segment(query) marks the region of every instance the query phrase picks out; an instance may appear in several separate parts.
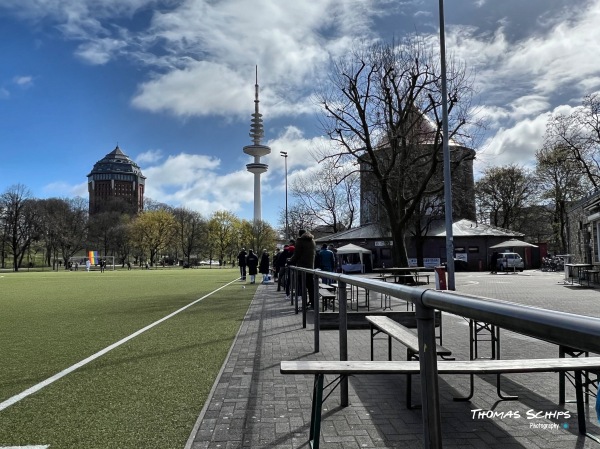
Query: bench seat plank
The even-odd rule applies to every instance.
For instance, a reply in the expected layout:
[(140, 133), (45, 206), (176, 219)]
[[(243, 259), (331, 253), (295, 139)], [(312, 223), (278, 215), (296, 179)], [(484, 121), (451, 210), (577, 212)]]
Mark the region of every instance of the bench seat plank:
[[(600, 371), (600, 357), (531, 359), (519, 360), (480, 360), (458, 361), (437, 361), (438, 374), (488, 374), (574, 371), (577, 402), (578, 425), (580, 434), (587, 435), (583, 397), (582, 371)], [(420, 365), (418, 361), (301, 361), (281, 361), (280, 366), (281, 374), (313, 374), (315, 378), (313, 393), (309, 445), (314, 449), (318, 449), (320, 444), (320, 437), (324, 380), (324, 375), (331, 374), (341, 376), (367, 374), (406, 374), (410, 375), (419, 373)]]
[[(391, 319), (384, 316), (366, 316), (366, 320), (383, 332), (387, 334), (394, 339), (398, 341), (408, 348), (411, 352), (417, 354), (419, 353), (418, 336), (411, 330)], [(442, 356), (448, 356), (452, 354), (451, 350), (436, 344), (436, 354)]]
[[(490, 374), (513, 373), (548, 372), (574, 371), (583, 370), (600, 370), (600, 357), (585, 357), (581, 358), (562, 358), (540, 359), (508, 360), (437, 361), (438, 374)], [(419, 361), (281, 361), (280, 366), (281, 374), (327, 374), (348, 375), (371, 374), (418, 374), (420, 370)]]

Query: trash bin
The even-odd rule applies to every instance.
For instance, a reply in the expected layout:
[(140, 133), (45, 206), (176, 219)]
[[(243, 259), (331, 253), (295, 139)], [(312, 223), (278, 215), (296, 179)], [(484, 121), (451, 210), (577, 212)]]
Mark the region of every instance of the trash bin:
[(436, 289), (439, 290), (447, 290), (446, 269), (446, 268), (442, 266), (438, 266), (434, 268), (435, 270), (435, 281)]

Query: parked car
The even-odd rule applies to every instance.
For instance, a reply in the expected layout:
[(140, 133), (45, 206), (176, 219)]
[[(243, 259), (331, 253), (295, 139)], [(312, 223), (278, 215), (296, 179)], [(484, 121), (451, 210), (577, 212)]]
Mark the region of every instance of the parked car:
[(199, 262), (199, 265), (204, 266), (219, 266), (219, 262), (215, 260), (204, 260)]
[[(468, 262), (464, 261), (466, 260), (454, 258), (454, 268), (455, 272), (464, 272), (469, 271), (469, 267)], [(447, 263), (443, 261), (442, 266), (447, 269)]]
[(512, 270), (517, 270), (522, 272), (524, 269), (524, 261), (518, 253), (508, 252), (500, 253), (497, 262), (497, 267), (499, 271)]

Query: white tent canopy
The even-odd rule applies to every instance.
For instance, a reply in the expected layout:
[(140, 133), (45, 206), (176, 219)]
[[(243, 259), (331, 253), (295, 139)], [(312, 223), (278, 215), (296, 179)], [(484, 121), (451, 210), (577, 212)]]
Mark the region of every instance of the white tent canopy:
[(516, 239), (511, 239), (492, 246), (489, 248), (494, 249), (506, 248), (525, 247), (536, 247), (538, 246), (527, 242)]
[(364, 272), (364, 265), (363, 254), (371, 254), (371, 251), (365, 248), (352, 244), (348, 244), (341, 247), (337, 248), (336, 253), (338, 257), (342, 258), (342, 256), (350, 254), (359, 254), (360, 264), (340, 264), (344, 272), (357, 271)]

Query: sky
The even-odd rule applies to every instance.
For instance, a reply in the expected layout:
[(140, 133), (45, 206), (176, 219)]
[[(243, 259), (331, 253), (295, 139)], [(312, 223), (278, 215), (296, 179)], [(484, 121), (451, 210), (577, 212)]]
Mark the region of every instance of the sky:
[[(439, 33), (438, 1), (432, 0), (217, 0), (0, 0), (0, 193), (17, 184), (26, 185), (35, 198), (87, 196), (87, 176), (96, 162), (117, 147), (139, 164), (146, 179), (146, 196), (156, 201), (199, 211), (207, 217), (216, 210), (229, 210), (242, 219), (253, 219), (253, 175), (244, 167), (253, 160), (241, 148), (251, 143), (250, 122), (254, 107), (255, 69), (257, 65), (265, 133), (263, 143), (273, 151), (260, 161), (270, 166), (262, 178), (262, 218), (275, 226), (285, 205), (285, 166), (279, 151), (287, 151), (288, 183), (317, 167), (310, 150), (329, 143), (319, 122), (321, 111), (313, 96), (326, 78), (331, 62), (346, 54), (358, 40), (380, 39), (389, 42), (409, 32), (438, 38)], [(515, 163), (532, 168), (551, 113), (568, 113), (580, 104), (583, 96), (600, 91), (600, 0), (445, 0), (446, 52), (464, 62), (475, 75), (475, 113), (488, 123), (477, 148), (476, 174), (488, 167)]]

